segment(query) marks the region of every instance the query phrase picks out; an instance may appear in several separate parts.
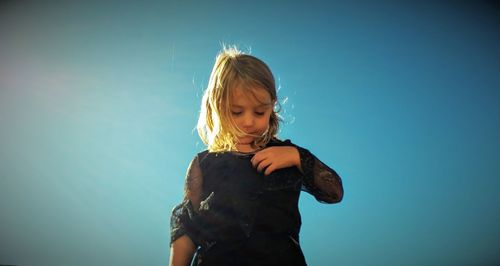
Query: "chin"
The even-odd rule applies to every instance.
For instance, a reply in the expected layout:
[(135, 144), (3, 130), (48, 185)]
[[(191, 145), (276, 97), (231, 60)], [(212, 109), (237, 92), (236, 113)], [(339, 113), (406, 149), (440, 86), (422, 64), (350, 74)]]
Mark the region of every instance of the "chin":
[(253, 138), (249, 139), (251, 138), (245, 138), (247, 139), (242, 139), (238, 141), (238, 144), (243, 145), (249, 145), (253, 143), (254, 141), (254, 139)]

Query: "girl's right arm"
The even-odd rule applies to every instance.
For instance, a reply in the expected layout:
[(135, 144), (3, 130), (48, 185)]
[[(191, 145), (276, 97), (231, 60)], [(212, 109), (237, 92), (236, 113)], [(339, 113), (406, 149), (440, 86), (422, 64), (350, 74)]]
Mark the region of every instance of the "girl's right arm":
[(190, 264), (196, 249), (197, 238), (200, 229), (196, 222), (192, 219), (196, 217), (200, 202), (200, 198), (202, 183), (203, 180), (197, 155), (191, 162), (186, 173), (184, 199), (182, 203), (173, 208), (171, 219), (171, 231), (170, 266), (186, 266)]
[(187, 235), (183, 235), (173, 242), (171, 246), (170, 255), (170, 266), (189, 266), (195, 251), (195, 246), (191, 239)]

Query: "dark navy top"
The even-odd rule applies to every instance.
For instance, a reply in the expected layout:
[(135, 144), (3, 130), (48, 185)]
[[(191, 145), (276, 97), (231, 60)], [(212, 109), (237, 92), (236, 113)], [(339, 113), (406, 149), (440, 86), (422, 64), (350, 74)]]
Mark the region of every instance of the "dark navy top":
[(245, 154), (233, 152), (221, 152), (213, 153), (206, 151), (197, 154), (191, 163), (186, 176), (185, 196), (183, 202), (174, 208), (171, 219), (171, 243), (184, 234), (188, 235), (198, 248), (192, 265), (306, 265), (299, 242), (299, 233), (301, 225), (301, 219), (298, 207), (298, 201), (301, 189), (310, 193), (320, 202), (331, 203), (339, 202), (343, 196), (342, 181), (335, 171), (324, 164), (307, 150), (293, 144), (289, 140), (285, 141), (274, 139), (265, 147), (278, 146), (294, 146), (298, 149), (304, 174), (295, 167), (279, 169), (267, 176), (262, 173), (258, 173), (251, 163), (252, 154)]

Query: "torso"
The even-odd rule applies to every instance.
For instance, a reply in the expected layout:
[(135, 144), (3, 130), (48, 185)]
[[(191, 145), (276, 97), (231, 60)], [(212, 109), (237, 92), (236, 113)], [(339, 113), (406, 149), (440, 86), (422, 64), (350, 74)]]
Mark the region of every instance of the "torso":
[(203, 175), (203, 192), (200, 213), (203, 219), (207, 243), (204, 256), (216, 258), (238, 253), (240, 257), (249, 252), (272, 257), (277, 253), (294, 251), (299, 258), (302, 253), (298, 244), (298, 235), (300, 230), (301, 220), (298, 208), (298, 200), (302, 183), (301, 174), (296, 167), (277, 170), (268, 176), (258, 173), (251, 164), (252, 153), (237, 153), (233, 152), (217, 153), (210, 153), (206, 151), (199, 154), (201, 171)]

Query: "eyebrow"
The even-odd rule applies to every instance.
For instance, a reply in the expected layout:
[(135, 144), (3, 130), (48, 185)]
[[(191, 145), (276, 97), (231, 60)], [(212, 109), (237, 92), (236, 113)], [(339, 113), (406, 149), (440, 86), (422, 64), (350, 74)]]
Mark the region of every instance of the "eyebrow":
[[(254, 107), (257, 108), (266, 107), (271, 105), (271, 103), (267, 103), (265, 104), (261, 104), (257, 106)], [(231, 107), (240, 108), (244, 108), (244, 106), (236, 105), (231, 105)]]

